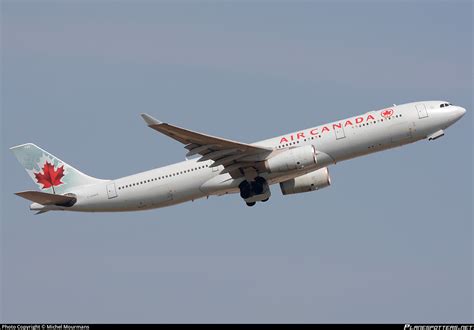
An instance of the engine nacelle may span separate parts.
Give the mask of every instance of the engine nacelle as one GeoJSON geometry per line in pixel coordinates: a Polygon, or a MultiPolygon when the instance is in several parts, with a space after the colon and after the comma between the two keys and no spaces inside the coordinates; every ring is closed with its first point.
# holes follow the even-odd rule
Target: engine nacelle
{"type": "Polygon", "coordinates": [[[275,172],[283,172],[293,170],[303,169],[306,167],[316,164],[316,151],[313,145],[307,145],[296,148],[290,149],[275,156],[266,160],[265,164],[266,168],[270,173],[275,172]]]}
{"type": "Polygon", "coordinates": [[[327,167],[320,169],[292,179],[280,183],[280,187],[283,195],[287,195],[312,191],[324,188],[330,186],[331,182],[329,172],[327,167]]]}

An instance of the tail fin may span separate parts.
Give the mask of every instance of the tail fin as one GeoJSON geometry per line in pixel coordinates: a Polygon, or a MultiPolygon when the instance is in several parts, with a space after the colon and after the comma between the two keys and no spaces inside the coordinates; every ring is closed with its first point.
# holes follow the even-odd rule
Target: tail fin
{"type": "Polygon", "coordinates": [[[72,167],[46,151],[31,143],[21,145],[10,148],[18,160],[33,180],[39,187],[42,191],[55,194],[63,194],[72,191],[74,187],[97,183],[103,181],[89,176],[72,167]]]}

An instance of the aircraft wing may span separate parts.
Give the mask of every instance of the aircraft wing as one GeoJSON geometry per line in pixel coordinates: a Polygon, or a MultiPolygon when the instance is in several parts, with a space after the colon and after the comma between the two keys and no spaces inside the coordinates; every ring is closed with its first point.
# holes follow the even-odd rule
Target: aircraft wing
{"type": "Polygon", "coordinates": [[[229,140],[193,131],[158,121],[158,120],[147,114],[141,114],[148,126],[159,132],[168,136],[184,144],[186,149],[188,149],[187,157],[195,155],[201,155],[198,161],[213,160],[212,168],[223,164],[224,170],[220,173],[230,173],[242,168],[253,167],[255,162],[264,160],[273,152],[273,148],[267,148],[229,140]]]}

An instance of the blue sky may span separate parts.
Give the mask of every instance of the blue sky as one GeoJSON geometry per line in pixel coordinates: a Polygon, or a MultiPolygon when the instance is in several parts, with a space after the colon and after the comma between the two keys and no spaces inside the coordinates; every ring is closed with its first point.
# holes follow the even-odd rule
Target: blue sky
{"type": "Polygon", "coordinates": [[[217,4],[212,2],[1,2],[1,111],[2,124],[1,321],[12,322],[460,322],[473,321],[472,132],[472,2],[254,2],[217,4]],[[183,160],[185,151],[180,144],[147,128],[138,114],[146,111],[161,120],[222,137],[251,142],[391,105],[429,99],[445,99],[468,109],[467,115],[433,143],[426,141],[331,166],[332,186],[322,191],[283,197],[277,185],[269,202],[248,209],[238,195],[211,198],[164,209],[136,213],[108,214],[47,213],[41,216],[31,215],[27,203],[12,193],[36,187],[7,148],[31,141],[86,173],[101,178],[114,178],[183,160]]]}

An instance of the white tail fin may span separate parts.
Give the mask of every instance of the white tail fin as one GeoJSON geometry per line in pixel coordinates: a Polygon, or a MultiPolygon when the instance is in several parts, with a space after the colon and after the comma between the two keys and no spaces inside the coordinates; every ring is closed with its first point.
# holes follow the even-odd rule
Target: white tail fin
{"type": "Polygon", "coordinates": [[[96,183],[104,181],[89,176],[72,167],[46,151],[31,143],[21,145],[10,148],[18,160],[33,180],[39,187],[42,191],[57,194],[63,194],[72,191],[74,187],[96,183]]]}

